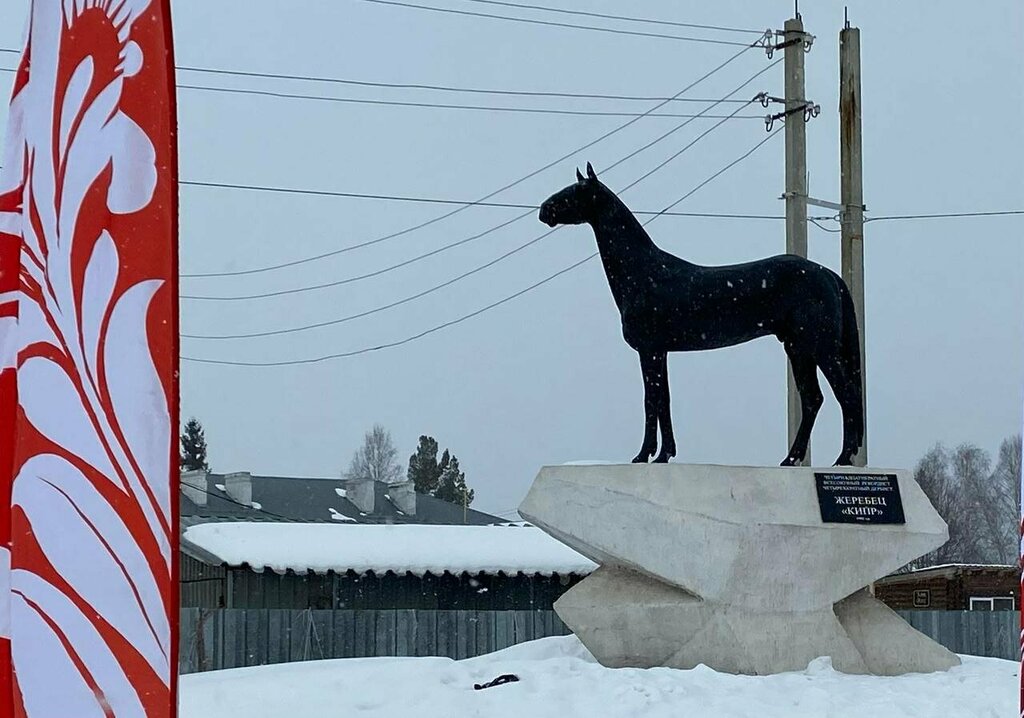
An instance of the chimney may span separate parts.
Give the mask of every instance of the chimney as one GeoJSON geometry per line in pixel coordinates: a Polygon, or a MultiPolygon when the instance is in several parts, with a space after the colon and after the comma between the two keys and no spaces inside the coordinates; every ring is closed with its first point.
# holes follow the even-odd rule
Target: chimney
{"type": "Polygon", "coordinates": [[[413,481],[404,481],[406,482],[393,483],[388,486],[388,494],[392,502],[396,508],[408,516],[416,516],[417,496],[415,490],[413,481]]]}
{"type": "Polygon", "coordinates": [[[370,479],[348,479],[343,482],[346,493],[346,498],[357,507],[360,512],[368,514],[373,514],[375,503],[375,493],[374,480],[370,479]]]}
{"type": "Polygon", "coordinates": [[[182,493],[194,503],[199,506],[206,506],[208,502],[208,472],[201,470],[193,470],[180,473],[180,486],[182,493]]]}
{"type": "Polygon", "coordinates": [[[224,483],[226,492],[230,498],[234,501],[248,506],[252,506],[252,487],[251,474],[248,472],[237,472],[224,475],[224,483]]]}

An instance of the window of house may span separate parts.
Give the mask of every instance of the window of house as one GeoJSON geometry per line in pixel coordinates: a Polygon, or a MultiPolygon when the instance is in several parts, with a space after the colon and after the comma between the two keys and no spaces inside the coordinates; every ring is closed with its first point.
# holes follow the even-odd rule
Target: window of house
{"type": "Polygon", "coordinates": [[[997,610],[1014,610],[1014,601],[1012,597],[970,597],[970,610],[990,611],[997,610]]]}

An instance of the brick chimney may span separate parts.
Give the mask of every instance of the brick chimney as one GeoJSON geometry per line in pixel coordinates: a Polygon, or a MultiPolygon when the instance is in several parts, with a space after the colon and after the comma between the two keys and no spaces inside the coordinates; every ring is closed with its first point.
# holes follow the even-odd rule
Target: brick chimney
{"type": "Polygon", "coordinates": [[[197,505],[202,506],[206,506],[208,502],[208,472],[203,470],[193,470],[180,473],[180,489],[184,495],[197,505]]]}
{"type": "Polygon", "coordinates": [[[250,472],[236,472],[227,474],[224,477],[225,491],[231,499],[247,506],[252,506],[252,482],[250,472]]]}

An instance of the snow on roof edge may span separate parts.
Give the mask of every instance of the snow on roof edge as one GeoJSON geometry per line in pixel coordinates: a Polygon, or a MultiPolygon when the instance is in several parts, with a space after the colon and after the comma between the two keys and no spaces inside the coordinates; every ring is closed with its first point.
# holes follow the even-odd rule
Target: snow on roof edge
{"type": "Polygon", "coordinates": [[[247,565],[257,572],[269,569],[275,572],[319,573],[348,571],[424,575],[495,573],[552,575],[589,574],[597,565],[534,527],[469,526],[461,525],[371,525],[232,522],[199,524],[186,529],[185,539],[211,554],[223,563],[232,566],[247,565]]]}

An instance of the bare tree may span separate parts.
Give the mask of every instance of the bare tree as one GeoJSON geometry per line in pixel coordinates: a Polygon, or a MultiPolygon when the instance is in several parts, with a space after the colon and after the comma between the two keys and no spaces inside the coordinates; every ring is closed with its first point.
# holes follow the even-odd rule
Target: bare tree
{"type": "Polygon", "coordinates": [[[994,563],[998,561],[997,557],[999,540],[998,511],[994,510],[994,502],[991,487],[991,460],[987,452],[973,444],[965,443],[958,446],[951,455],[951,472],[958,489],[957,522],[961,528],[962,545],[959,561],[967,563],[994,563]]]}
{"type": "Polygon", "coordinates": [[[1003,440],[996,467],[992,471],[990,456],[974,444],[961,444],[950,452],[938,443],[919,461],[914,476],[949,527],[949,541],[943,546],[913,562],[912,567],[949,563],[1016,563],[1020,509],[1021,439],[1020,435],[1003,440]]]}
{"type": "Polygon", "coordinates": [[[914,568],[956,561],[952,557],[960,555],[963,542],[958,517],[957,506],[959,502],[958,492],[950,471],[950,454],[941,443],[938,443],[924,455],[915,468],[914,476],[936,510],[947,523],[949,530],[949,540],[942,546],[912,562],[909,567],[914,568]]]}
{"type": "Polygon", "coordinates": [[[1014,564],[1018,563],[1021,484],[1022,439],[1021,433],[1004,440],[1000,447],[997,462],[990,481],[993,499],[994,531],[998,538],[998,562],[1006,564],[1014,564]]]}
{"type": "Polygon", "coordinates": [[[345,477],[351,479],[370,479],[390,484],[400,481],[404,472],[402,467],[397,460],[397,450],[394,446],[389,432],[381,424],[375,424],[370,431],[365,434],[363,446],[355,452],[345,477]]]}

